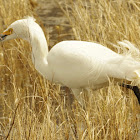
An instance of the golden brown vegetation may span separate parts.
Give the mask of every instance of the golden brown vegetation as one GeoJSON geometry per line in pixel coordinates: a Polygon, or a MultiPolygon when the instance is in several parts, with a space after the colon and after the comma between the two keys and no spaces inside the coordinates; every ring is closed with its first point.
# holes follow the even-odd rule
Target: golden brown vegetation
{"type": "MultiPolygon", "coordinates": [[[[85,110],[75,102],[71,104],[70,95],[64,92],[60,91],[60,87],[48,82],[41,76],[36,71],[33,66],[30,57],[31,50],[29,45],[25,41],[19,40],[15,40],[0,44],[0,82],[1,80],[0,89],[0,139],[19,140],[27,139],[28,140],[58,140],[66,140],[70,139],[87,140],[138,140],[138,132],[139,128],[138,124],[140,120],[139,115],[139,106],[135,97],[131,91],[122,90],[119,86],[115,85],[113,81],[110,83],[109,87],[96,91],[85,99],[86,103],[85,110]]],[[[76,39],[79,40],[95,41],[108,46],[111,47],[110,42],[115,43],[117,41],[126,39],[132,42],[138,46],[140,45],[140,30],[139,26],[140,22],[140,4],[138,0],[125,1],[121,0],[90,0],[86,1],[82,0],[78,0],[74,1],[70,0],[66,0],[64,5],[61,5],[70,22],[76,39]]],[[[1,17],[0,22],[0,30],[1,32],[10,24],[14,21],[22,18],[27,15],[33,15],[32,8],[28,0],[20,1],[22,0],[8,0],[6,1],[0,0],[0,13],[1,17]]]]}

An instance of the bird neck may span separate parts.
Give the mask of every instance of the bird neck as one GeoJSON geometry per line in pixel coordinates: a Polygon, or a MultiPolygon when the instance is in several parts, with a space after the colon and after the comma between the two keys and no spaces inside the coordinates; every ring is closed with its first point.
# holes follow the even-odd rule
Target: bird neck
{"type": "Polygon", "coordinates": [[[40,72],[43,76],[46,76],[46,71],[48,63],[47,61],[48,49],[47,42],[44,34],[41,28],[38,26],[39,27],[34,30],[32,30],[32,34],[30,31],[30,39],[29,41],[32,47],[32,61],[34,65],[36,70],[40,72]]]}

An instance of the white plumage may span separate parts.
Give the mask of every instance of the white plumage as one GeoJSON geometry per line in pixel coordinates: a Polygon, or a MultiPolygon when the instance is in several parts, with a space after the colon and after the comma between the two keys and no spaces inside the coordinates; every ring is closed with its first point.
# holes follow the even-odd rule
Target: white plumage
{"type": "MultiPolygon", "coordinates": [[[[88,88],[97,89],[105,86],[108,81],[108,78],[111,77],[118,79],[125,79],[131,81],[138,79],[140,77],[139,73],[140,67],[140,63],[132,58],[131,56],[124,56],[116,53],[106,47],[96,43],[81,41],[63,41],[57,44],[53,47],[48,54],[48,48],[46,40],[43,32],[40,26],[35,22],[33,18],[28,18],[26,19],[18,20],[11,24],[4,32],[1,36],[1,40],[4,41],[17,38],[21,38],[28,41],[32,46],[32,60],[35,66],[36,70],[40,72],[45,78],[56,83],[59,83],[66,86],[70,87],[74,91],[79,91],[83,88],[88,88]]],[[[126,46],[130,44],[125,43],[126,46]]]]}
{"type": "MultiPolygon", "coordinates": [[[[108,82],[108,77],[113,77],[119,79],[126,79],[131,81],[138,77],[134,71],[138,68],[140,68],[140,66],[139,62],[137,62],[132,58],[128,56],[126,57],[122,56],[99,44],[95,43],[79,41],[63,41],[54,46],[52,50],[49,53],[47,59],[52,71],[54,71],[53,74],[54,75],[53,80],[62,83],[62,84],[72,88],[81,88],[90,87],[94,89],[100,88],[102,86],[107,82],[108,82]]],[[[47,79],[51,80],[52,76],[47,79]]]]}

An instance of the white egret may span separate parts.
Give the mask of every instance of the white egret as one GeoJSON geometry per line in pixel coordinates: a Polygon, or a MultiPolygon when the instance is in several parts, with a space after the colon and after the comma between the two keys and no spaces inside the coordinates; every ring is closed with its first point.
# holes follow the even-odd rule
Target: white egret
{"type": "MultiPolygon", "coordinates": [[[[108,48],[96,43],[81,41],[63,41],[57,44],[48,52],[48,48],[46,39],[43,32],[41,28],[35,21],[33,17],[28,17],[28,18],[15,21],[0,35],[0,40],[3,41],[19,38],[26,40],[31,44],[32,48],[32,60],[35,67],[37,71],[41,74],[47,79],[56,83],[64,85],[72,89],[75,96],[79,99],[79,95],[81,91],[81,89],[85,89],[90,88],[95,90],[104,87],[108,82],[108,78],[112,77],[118,79],[125,79],[129,81],[133,81],[140,78],[140,62],[136,61],[130,56],[124,56],[116,53],[108,48]]],[[[137,97],[140,103],[139,93],[137,93],[137,97]]]]}

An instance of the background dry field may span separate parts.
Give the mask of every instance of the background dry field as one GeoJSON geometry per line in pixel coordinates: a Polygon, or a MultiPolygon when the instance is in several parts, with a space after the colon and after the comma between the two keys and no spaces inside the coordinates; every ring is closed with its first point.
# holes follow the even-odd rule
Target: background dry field
{"type": "MultiPolygon", "coordinates": [[[[77,101],[74,101],[74,97],[66,91],[60,90],[60,86],[50,83],[45,79],[35,70],[30,58],[31,48],[29,44],[21,39],[15,40],[0,44],[0,139],[19,140],[82,140],[138,140],[139,138],[138,134],[140,122],[140,108],[135,97],[131,91],[123,89],[117,85],[111,79],[110,86],[94,92],[89,97],[85,96],[85,100],[86,104],[85,109],[78,105],[77,101]]],[[[44,30],[50,47],[61,40],[64,40],[73,38],[77,40],[95,41],[107,46],[116,51],[109,42],[116,43],[117,41],[126,39],[134,43],[138,48],[140,45],[140,4],[139,0],[74,0],[58,0],[54,1],[46,0],[37,1],[41,6],[33,10],[34,1],[24,0],[0,0],[0,33],[10,24],[14,21],[28,15],[34,15],[38,22],[44,30]],[[41,16],[41,19],[37,16],[41,16]]]]}

